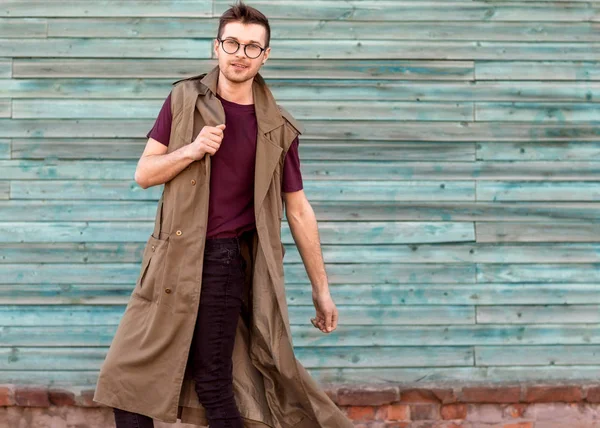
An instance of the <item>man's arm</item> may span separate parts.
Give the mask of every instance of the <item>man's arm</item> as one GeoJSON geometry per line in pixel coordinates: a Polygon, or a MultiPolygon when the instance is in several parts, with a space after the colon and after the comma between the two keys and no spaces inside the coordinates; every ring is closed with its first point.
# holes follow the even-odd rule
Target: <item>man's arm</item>
{"type": "Polygon", "coordinates": [[[304,264],[312,287],[312,296],[317,312],[317,323],[319,328],[326,332],[332,331],[337,327],[338,313],[330,294],[328,281],[323,260],[316,217],[312,208],[303,190],[293,192],[282,192],[286,209],[286,217],[294,240],[304,264]]]}
{"type": "Polygon", "coordinates": [[[187,145],[170,153],[166,153],[168,148],[167,146],[152,138],[149,138],[145,148],[138,162],[135,173],[134,179],[140,186],[145,189],[152,186],[165,183],[174,177],[194,160],[187,153],[188,149],[187,145]]]}
{"type": "Polygon", "coordinates": [[[302,189],[301,191],[287,193],[283,191],[286,213],[286,217],[295,242],[307,271],[312,287],[314,293],[328,293],[328,282],[321,250],[318,228],[315,214],[302,189]]]}

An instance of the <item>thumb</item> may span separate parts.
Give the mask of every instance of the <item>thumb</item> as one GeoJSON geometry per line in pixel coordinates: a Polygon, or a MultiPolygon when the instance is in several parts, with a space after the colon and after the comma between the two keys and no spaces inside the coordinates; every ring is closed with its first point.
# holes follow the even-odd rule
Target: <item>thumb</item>
{"type": "Polygon", "coordinates": [[[224,130],[226,126],[225,124],[220,124],[216,126],[218,128],[222,130],[224,130]]]}

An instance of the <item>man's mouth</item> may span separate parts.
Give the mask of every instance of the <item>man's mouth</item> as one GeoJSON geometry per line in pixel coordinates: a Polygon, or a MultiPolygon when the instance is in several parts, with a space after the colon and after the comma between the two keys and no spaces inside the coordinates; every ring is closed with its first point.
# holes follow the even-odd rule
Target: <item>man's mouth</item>
{"type": "Polygon", "coordinates": [[[249,67],[239,63],[232,63],[232,65],[234,68],[241,69],[245,69],[249,67]]]}

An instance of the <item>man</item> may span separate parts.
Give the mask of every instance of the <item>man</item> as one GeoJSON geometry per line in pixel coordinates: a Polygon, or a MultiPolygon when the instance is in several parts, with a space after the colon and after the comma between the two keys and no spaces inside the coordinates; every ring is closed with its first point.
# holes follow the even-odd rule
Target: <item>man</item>
{"type": "Polygon", "coordinates": [[[167,183],[157,213],[154,231],[145,249],[140,277],[100,374],[95,400],[113,406],[117,428],[153,427],[152,417],[171,422],[176,407],[183,422],[195,421],[182,415],[183,403],[191,403],[191,398],[179,393],[180,381],[164,395],[163,402],[149,391],[160,382],[148,377],[181,377],[164,368],[171,363],[192,376],[197,399],[205,413],[195,420],[209,423],[211,428],[255,426],[310,427],[343,427],[352,425],[316,385],[292,355],[288,320],[282,289],[282,249],[279,233],[283,197],[288,223],[312,285],[312,298],[317,313],[311,323],[325,334],[335,330],[339,314],[329,292],[314,212],[304,194],[298,153],[299,124],[283,109],[278,110],[258,71],[270,56],[270,28],[266,16],[241,2],[222,14],[214,49],[219,65],[209,74],[178,81],[159,113],[135,172],[135,180],[142,188],[167,183]],[[203,244],[202,263],[199,270],[180,260],[203,244]],[[200,304],[196,304],[195,281],[187,288],[184,283],[201,270],[200,304]],[[174,347],[190,355],[187,364],[180,364],[171,353],[174,347]],[[200,122],[206,123],[191,142],[183,136],[200,122]],[[186,334],[193,313],[196,317],[191,342],[186,334]],[[196,106],[195,121],[180,118],[190,115],[196,106]],[[194,166],[198,178],[189,178],[194,166]],[[238,410],[236,399],[244,406],[238,410]],[[198,230],[197,236],[186,230],[198,230]]]}

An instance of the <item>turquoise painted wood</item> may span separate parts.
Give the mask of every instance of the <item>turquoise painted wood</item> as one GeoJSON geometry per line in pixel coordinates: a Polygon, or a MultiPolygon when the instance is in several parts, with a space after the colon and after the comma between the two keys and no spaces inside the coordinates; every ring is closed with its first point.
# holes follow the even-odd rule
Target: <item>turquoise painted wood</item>
{"type": "MultiPolygon", "coordinates": [[[[600,304],[600,294],[595,283],[494,283],[492,287],[488,284],[414,284],[332,284],[330,288],[337,305],[351,305],[359,302],[364,306],[409,305],[511,305],[516,303],[525,305],[548,304],[600,304]]],[[[28,305],[32,304],[47,305],[125,305],[131,292],[130,283],[112,284],[80,284],[72,282],[67,284],[0,284],[0,305],[28,305]]],[[[312,294],[307,284],[287,284],[286,289],[288,305],[312,305],[312,294]]]]}
{"type": "MultiPolygon", "coordinates": [[[[424,65],[425,70],[416,70],[406,66],[396,65],[396,61],[388,61],[382,64],[357,60],[354,66],[354,73],[362,72],[366,75],[357,78],[343,75],[341,60],[331,61],[324,60],[325,64],[321,65],[316,61],[289,60],[285,62],[287,73],[291,73],[295,64],[301,70],[298,74],[269,77],[265,68],[265,77],[279,103],[286,106],[288,102],[337,100],[352,101],[409,101],[421,103],[440,102],[453,104],[470,101],[482,104],[490,100],[498,102],[532,102],[532,108],[536,106],[532,101],[559,103],[596,103],[600,96],[600,82],[491,82],[483,81],[474,85],[459,76],[451,69],[424,65]],[[403,76],[392,80],[388,74],[394,71],[403,76]],[[317,71],[302,70],[313,66],[317,71]],[[331,75],[340,76],[333,80],[331,75]],[[378,78],[367,74],[377,74],[378,78]],[[330,73],[327,79],[326,72],[330,73]]],[[[0,79],[0,89],[8,96],[19,99],[58,98],[63,102],[74,102],[78,99],[113,101],[120,109],[124,107],[115,100],[143,98],[135,103],[152,102],[159,107],[171,88],[171,84],[189,68],[188,75],[198,74],[198,70],[209,69],[217,63],[213,61],[190,61],[185,63],[172,61],[177,73],[171,71],[172,78],[156,76],[158,64],[144,72],[160,78],[120,78],[120,86],[116,87],[114,79],[109,79],[97,70],[87,78],[75,78],[77,73],[91,73],[87,69],[93,67],[110,70],[119,66],[138,70],[139,59],[137,68],[126,60],[65,60],[64,64],[45,63],[38,59],[35,63],[21,63],[15,58],[15,67],[18,72],[19,64],[28,65],[24,73],[16,73],[17,79],[0,79]],[[50,76],[43,78],[28,77],[27,73],[43,73],[46,68],[50,68],[50,76]],[[52,69],[61,69],[64,76],[52,78],[52,69]]],[[[552,123],[542,114],[535,123],[546,121],[552,123]]],[[[102,107],[100,102],[96,108],[102,107]]]]}
{"type": "MultiPolygon", "coordinates": [[[[372,244],[384,243],[389,244],[414,243],[469,242],[475,241],[475,231],[472,223],[464,222],[454,223],[430,222],[322,222],[320,229],[321,243],[326,244],[352,244],[359,245],[365,242],[372,244]]],[[[0,242],[6,243],[29,242],[72,242],[77,241],[94,242],[135,241],[145,243],[149,237],[148,230],[152,231],[153,222],[49,222],[0,222],[0,242]]],[[[282,225],[282,240],[284,244],[293,244],[293,237],[286,221],[282,225]]]]}
{"type": "MultiPolygon", "coordinates": [[[[416,62],[382,58],[371,60],[330,60],[278,59],[271,56],[268,68],[262,68],[261,72],[266,79],[299,79],[304,80],[327,79],[334,84],[340,79],[381,80],[385,81],[402,80],[407,81],[420,80],[425,85],[430,79],[446,81],[474,79],[474,61],[422,61],[416,62]]],[[[13,68],[14,77],[35,79],[42,74],[48,78],[119,78],[125,85],[128,78],[138,79],[143,78],[167,78],[176,79],[197,74],[199,70],[205,70],[215,65],[215,60],[197,59],[147,59],[143,60],[114,58],[106,59],[85,59],[65,58],[60,60],[49,58],[15,58],[13,68]]],[[[282,96],[279,92],[278,99],[282,96]]]]}
{"type": "MultiPolygon", "coordinates": [[[[272,55],[262,71],[279,103],[292,112],[307,127],[299,148],[305,191],[316,213],[331,291],[340,312],[339,328],[329,336],[318,332],[308,321],[314,314],[310,283],[286,221],[282,227],[287,298],[297,356],[319,382],[420,383],[580,380],[588,383],[600,380],[600,101],[600,1],[504,1],[258,0],[251,2],[269,16],[272,27],[272,55]]],[[[0,26],[0,382],[92,386],[139,273],[143,247],[150,234],[162,185],[143,190],[133,180],[135,167],[159,109],[175,80],[207,71],[216,64],[211,50],[219,15],[229,6],[230,0],[130,0],[69,1],[4,0],[0,26]]]]}

